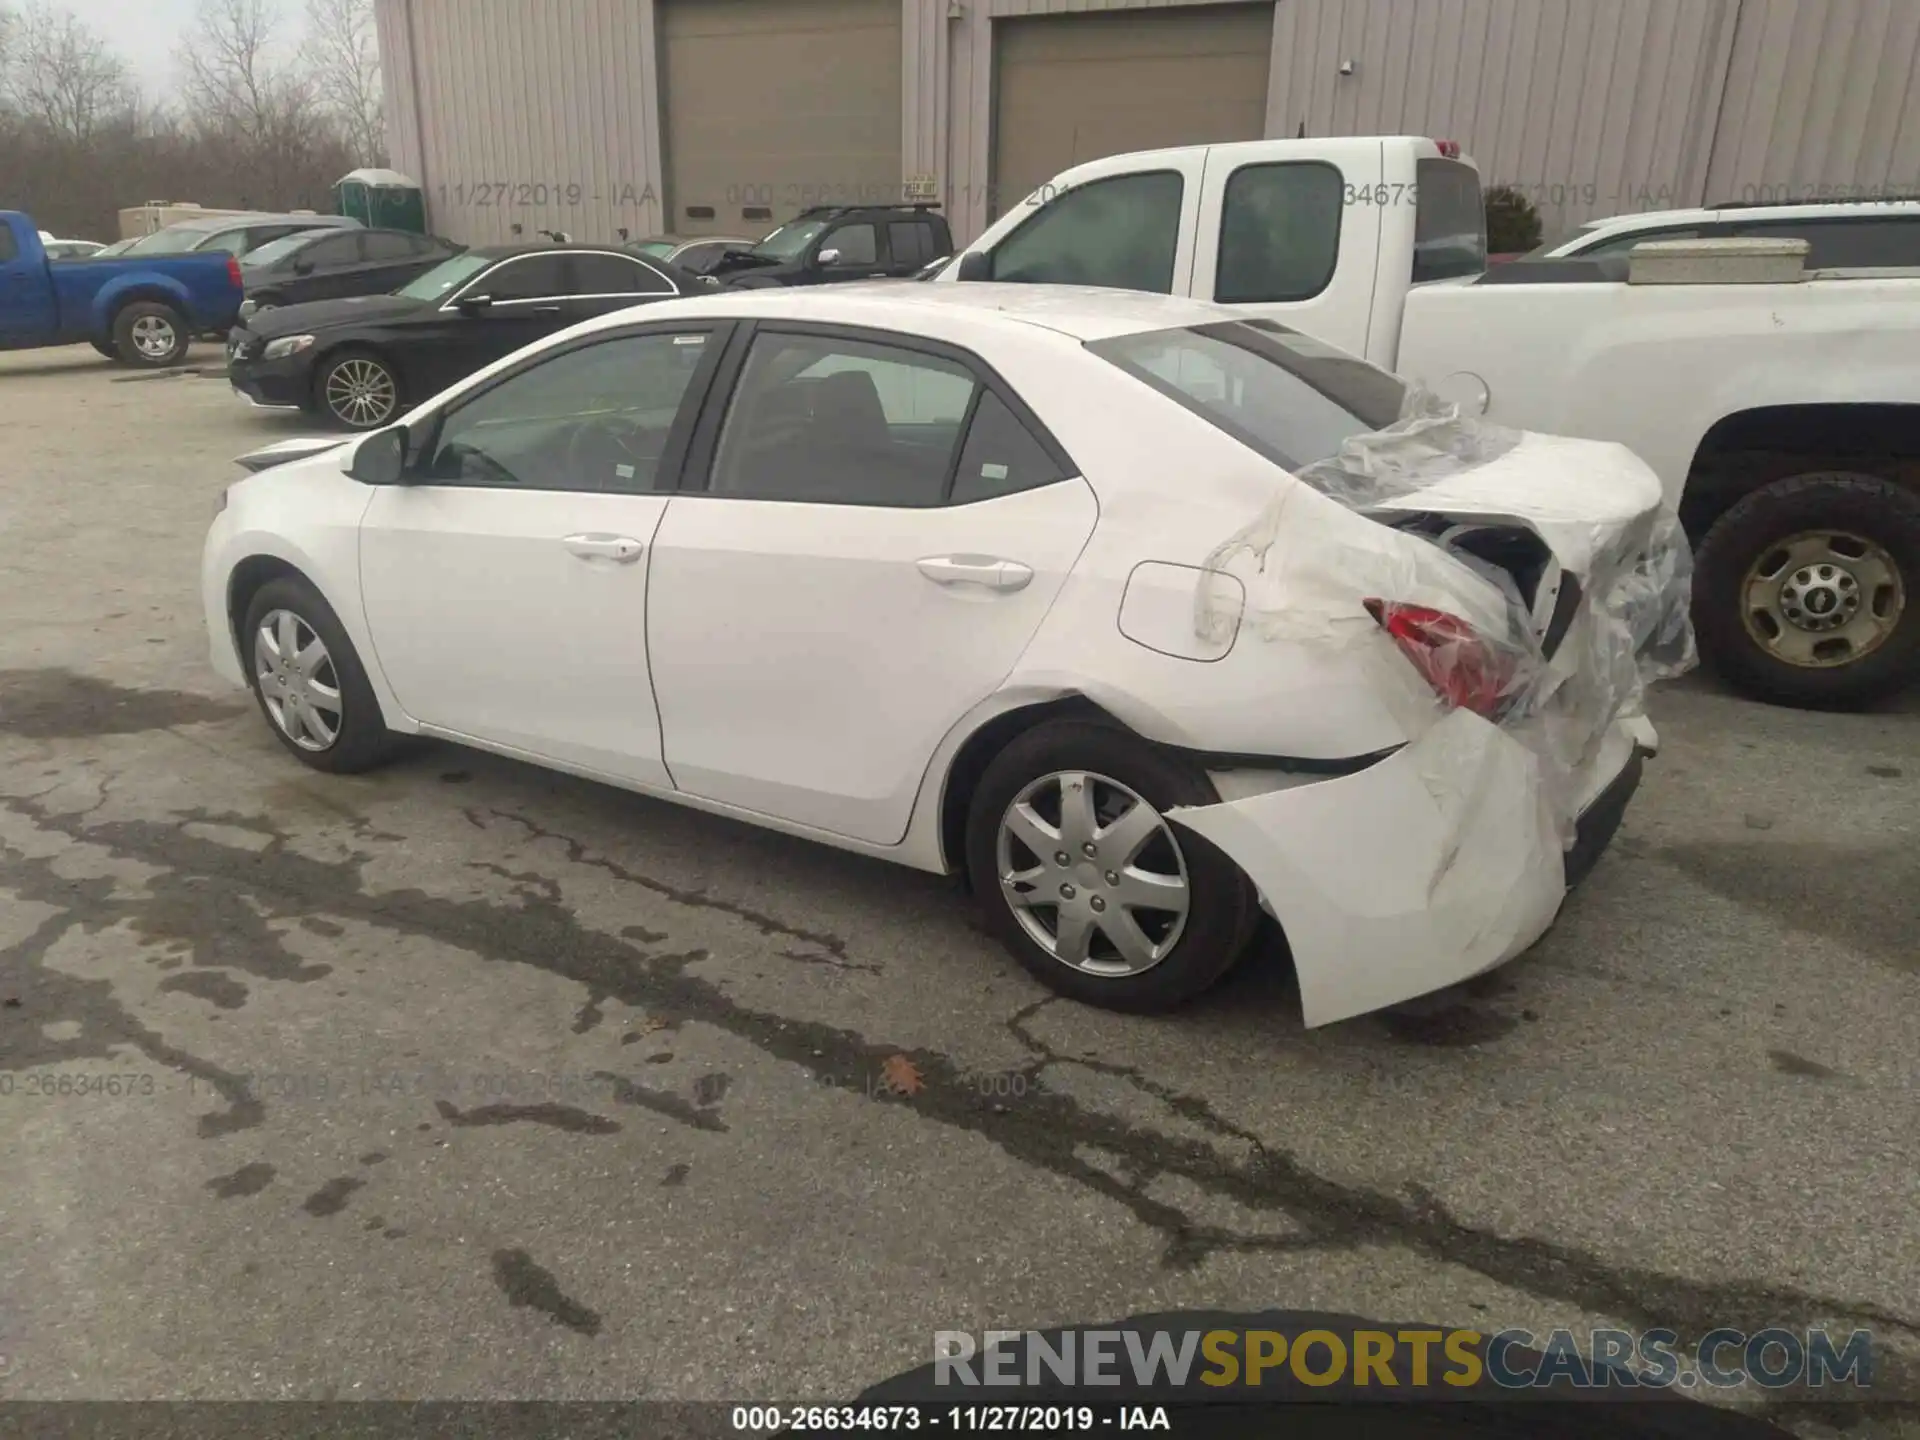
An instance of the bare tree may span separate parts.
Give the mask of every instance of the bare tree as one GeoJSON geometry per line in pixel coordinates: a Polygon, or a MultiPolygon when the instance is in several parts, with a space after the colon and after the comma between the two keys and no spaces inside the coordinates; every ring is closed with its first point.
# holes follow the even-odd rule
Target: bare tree
{"type": "Polygon", "coordinates": [[[71,13],[53,10],[46,0],[34,0],[19,17],[4,24],[0,45],[6,95],[22,118],[60,139],[82,145],[137,107],[137,92],[124,65],[101,38],[71,13]]]}
{"type": "Polygon", "coordinates": [[[386,163],[387,149],[378,43],[373,0],[307,0],[307,36],[302,55],[310,75],[315,79],[320,107],[332,119],[359,165],[380,165],[386,163]]]}
{"type": "Polygon", "coordinates": [[[178,47],[176,57],[187,114],[199,129],[238,135],[260,150],[276,149],[293,133],[310,127],[314,84],[283,60],[278,41],[280,14],[276,0],[200,0],[193,37],[178,47]]]}

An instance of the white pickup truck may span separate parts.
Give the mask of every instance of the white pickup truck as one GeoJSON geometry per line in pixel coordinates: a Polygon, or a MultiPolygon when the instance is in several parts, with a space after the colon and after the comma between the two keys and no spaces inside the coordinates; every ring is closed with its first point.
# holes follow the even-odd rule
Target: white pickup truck
{"type": "Polygon", "coordinates": [[[1000,219],[932,278],[1100,285],[1200,297],[1267,316],[1421,382],[1468,411],[1520,428],[1624,442],[1658,471],[1697,551],[1693,612],[1703,654],[1728,681],[1755,697],[1801,706],[1861,706],[1904,688],[1920,667],[1920,271],[1808,271],[1779,243],[1705,242],[1744,254],[1674,254],[1672,245],[1599,260],[1529,261],[1488,268],[1478,170],[1448,142],[1409,137],[1261,141],[1138,152],[1066,170],[1000,219]]]}

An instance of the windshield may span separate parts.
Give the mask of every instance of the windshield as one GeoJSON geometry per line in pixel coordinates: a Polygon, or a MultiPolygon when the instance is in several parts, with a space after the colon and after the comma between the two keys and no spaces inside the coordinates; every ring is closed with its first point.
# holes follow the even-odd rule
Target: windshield
{"type": "Polygon", "coordinates": [[[458,285],[491,263],[488,258],[471,254],[464,254],[450,259],[415,279],[395,293],[410,298],[429,301],[442,298],[458,285]]]}
{"type": "Polygon", "coordinates": [[[136,254],[181,254],[191,250],[211,233],[202,225],[188,227],[174,226],[157,231],[134,242],[125,253],[136,254]]]}
{"type": "Polygon", "coordinates": [[[1132,334],[1090,343],[1085,347],[1283,467],[1293,471],[1335,455],[1348,439],[1393,425],[1401,416],[1406,386],[1388,372],[1271,321],[1250,320],[1132,334]]]}
{"type": "Polygon", "coordinates": [[[754,246],[751,253],[759,257],[783,261],[798,258],[812,241],[824,232],[827,226],[825,219],[791,223],[777,228],[754,246]]]}
{"type": "Polygon", "coordinates": [[[280,238],[262,245],[241,258],[242,265],[250,268],[272,265],[317,239],[315,232],[305,231],[280,238]]]}

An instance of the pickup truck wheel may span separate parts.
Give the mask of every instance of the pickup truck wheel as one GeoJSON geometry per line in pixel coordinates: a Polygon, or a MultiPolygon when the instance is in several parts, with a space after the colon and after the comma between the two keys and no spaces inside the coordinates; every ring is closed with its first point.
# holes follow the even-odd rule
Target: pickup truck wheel
{"type": "Polygon", "coordinates": [[[122,308],[115,317],[113,328],[113,354],[124,363],[145,368],[160,368],[176,364],[185,356],[191,337],[185,320],[174,308],[161,302],[137,301],[122,308]]]}
{"type": "Polygon", "coordinates": [[[351,350],[330,357],[321,365],[314,381],[314,398],[319,409],[337,424],[354,431],[369,431],[383,426],[402,410],[399,376],[386,360],[367,351],[351,350]]]}
{"type": "Polygon", "coordinates": [[[1714,668],[1745,694],[1774,703],[1821,710],[1858,708],[1897,693],[1920,674],[1920,495],[1878,476],[1851,472],[1818,472],[1784,478],[1746,496],[1716,521],[1698,550],[1693,614],[1701,650],[1714,668]]]}

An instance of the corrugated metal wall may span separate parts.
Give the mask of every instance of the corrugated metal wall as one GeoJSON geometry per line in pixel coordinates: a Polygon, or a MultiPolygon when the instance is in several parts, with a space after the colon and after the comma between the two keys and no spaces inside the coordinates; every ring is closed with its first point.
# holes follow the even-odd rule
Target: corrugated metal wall
{"type": "Polygon", "coordinates": [[[393,147],[398,167],[426,185],[430,217],[438,231],[469,244],[504,242],[550,228],[585,238],[611,239],[624,226],[636,237],[660,229],[660,154],[652,0],[383,0],[378,9],[393,147]]]}
{"type": "Polygon", "coordinates": [[[1744,0],[1707,181],[1708,198],[1717,201],[1797,199],[1820,194],[1920,193],[1920,4],[1914,0],[1744,0]]]}
{"type": "Polygon", "coordinates": [[[1737,0],[1285,0],[1277,14],[1276,71],[1268,133],[1292,136],[1304,123],[1308,135],[1410,133],[1457,140],[1477,161],[1487,182],[1514,185],[1535,202],[1549,231],[1593,216],[1691,203],[1719,99],[1715,78],[1737,0]]]}
{"type": "MultiPolygon", "coordinates": [[[[1550,230],[1606,213],[1831,188],[1920,190],[1920,0],[1277,0],[1267,131],[1273,136],[1410,132],[1460,140],[1491,182],[1513,183],[1535,200],[1550,230]]],[[[660,226],[660,114],[652,0],[377,0],[395,164],[425,182],[435,227],[461,240],[508,239],[511,224],[589,234],[660,226]],[[624,191],[641,204],[613,204],[624,191]]],[[[902,178],[932,178],[963,241],[984,225],[991,185],[992,31],[996,18],[1102,9],[1163,8],[1234,0],[902,0],[902,178]]]]}

